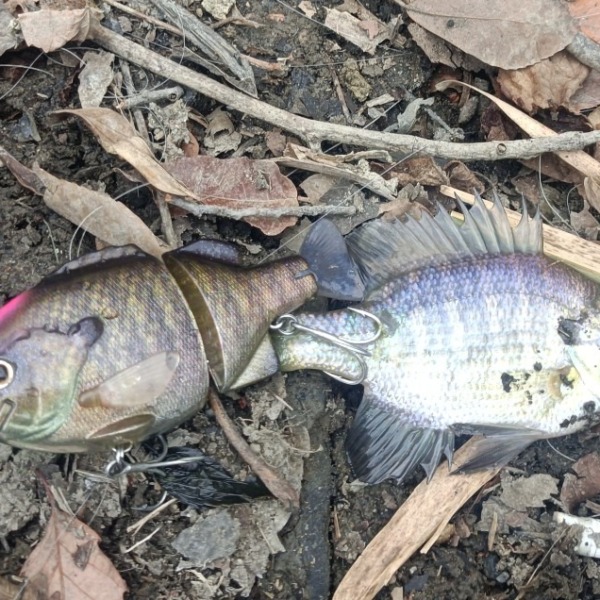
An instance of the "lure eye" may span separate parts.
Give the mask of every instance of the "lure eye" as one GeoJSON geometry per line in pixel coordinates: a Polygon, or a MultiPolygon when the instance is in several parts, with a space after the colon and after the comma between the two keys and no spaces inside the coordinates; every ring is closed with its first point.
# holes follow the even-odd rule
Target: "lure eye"
{"type": "Polygon", "coordinates": [[[0,390],[1,390],[7,387],[12,383],[14,379],[15,371],[14,366],[9,362],[3,359],[0,359],[0,390]]]}

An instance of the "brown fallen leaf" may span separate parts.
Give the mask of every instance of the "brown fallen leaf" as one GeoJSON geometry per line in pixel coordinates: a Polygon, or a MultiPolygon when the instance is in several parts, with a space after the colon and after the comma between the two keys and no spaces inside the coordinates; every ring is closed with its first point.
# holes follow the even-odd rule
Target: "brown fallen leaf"
{"type": "MultiPolygon", "coordinates": [[[[569,102],[572,112],[579,114],[581,112],[585,110],[594,109],[600,105],[600,74],[597,70],[592,69],[580,88],[574,93],[569,102]]],[[[589,117],[589,115],[584,116],[589,117]]]]}
{"type": "Polygon", "coordinates": [[[127,586],[116,569],[99,547],[100,536],[93,530],[74,516],[64,512],[52,501],[52,512],[42,539],[29,556],[22,569],[21,575],[28,578],[27,587],[35,592],[37,598],[55,600],[121,600],[127,590],[127,586]]]}
{"type": "Polygon", "coordinates": [[[84,41],[88,35],[92,17],[92,12],[90,8],[61,10],[43,9],[38,11],[22,13],[17,18],[26,43],[30,46],[40,48],[45,52],[50,52],[62,48],[68,41],[84,41]]]}
{"type": "Polygon", "coordinates": [[[326,8],[325,26],[334,32],[357,46],[367,54],[374,54],[378,45],[391,37],[392,29],[376,17],[356,0],[345,0],[343,4],[333,9],[326,8]]]}
{"type": "Polygon", "coordinates": [[[101,192],[94,191],[56,177],[38,167],[34,167],[33,171],[44,183],[43,199],[47,206],[60,215],[112,246],[134,244],[149,254],[159,257],[170,248],[152,233],[142,220],[122,203],[101,192]]]}
{"type": "Polygon", "coordinates": [[[71,114],[81,118],[92,131],[104,149],[109,153],[118,155],[132,166],[155,188],[165,193],[177,196],[189,197],[197,199],[195,195],[181,183],[165,170],[164,166],[156,160],[152,152],[143,138],[139,136],[129,121],[120,114],[112,110],[104,108],[85,108],[55,111],[55,114],[71,114]]]}
{"type": "Polygon", "coordinates": [[[412,38],[425,54],[432,63],[439,63],[452,68],[460,68],[469,71],[477,72],[486,68],[486,65],[473,56],[465,53],[461,50],[440,37],[427,30],[416,23],[409,23],[408,30],[412,38]]]}
{"type": "Polygon", "coordinates": [[[414,0],[409,3],[403,0],[396,0],[418,24],[487,64],[505,69],[517,69],[533,64],[551,56],[563,49],[574,39],[577,29],[564,3],[553,0],[470,0],[414,0]]]}
{"type": "Polygon", "coordinates": [[[0,576],[0,600],[39,600],[36,596],[35,591],[27,586],[26,580],[17,581],[13,581],[4,576],[0,576]]]}
{"type": "MultiPolygon", "coordinates": [[[[209,156],[181,157],[164,165],[172,176],[192,190],[193,197],[205,205],[219,206],[237,209],[250,208],[267,208],[298,207],[296,186],[281,173],[276,163],[268,160],[252,160],[246,157],[221,159],[209,156]]],[[[247,217],[246,221],[268,235],[277,235],[297,222],[295,217],[279,217],[275,218],[257,217],[247,217]]]]}
{"type": "Polygon", "coordinates": [[[444,170],[448,177],[452,186],[465,191],[472,192],[474,190],[480,193],[484,193],[485,187],[475,174],[462,162],[457,160],[450,161],[444,165],[444,170]]]}
{"type": "Polygon", "coordinates": [[[403,187],[409,184],[415,184],[420,183],[421,185],[436,186],[444,184],[448,185],[450,182],[447,175],[431,156],[416,156],[399,162],[394,168],[390,170],[388,176],[397,178],[399,187],[403,187]]]}
{"type": "Polygon", "coordinates": [[[582,33],[596,43],[600,44],[600,14],[598,0],[572,0],[567,3],[568,9],[572,17],[577,23],[582,33]]]}
{"type": "Polygon", "coordinates": [[[24,166],[0,146],[0,160],[11,172],[23,186],[42,197],[47,206],[76,225],[81,227],[110,245],[119,245],[134,244],[151,255],[159,257],[169,249],[161,240],[154,235],[141,219],[120,202],[116,201],[106,194],[88,189],[55,177],[38,167],[31,169],[24,166]]]}
{"type": "Polygon", "coordinates": [[[595,240],[597,237],[599,229],[599,223],[590,212],[590,207],[588,202],[584,200],[584,206],[582,210],[578,212],[571,211],[569,215],[570,223],[574,229],[586,239],[595,240]]]}
{"type": "Polygon", "coordinates": [[[109,86],[113,82],[114,73],[112,65],[114,57],[113,54],[103,51],[94,52],[88,51],[83,56],[83,61],[85,66],[79,75],[79,81],[78,94],[82,107],[99,107],[107,91],[109,86]]]}
{"type": "Polygon", "coordinates": [[[570,100],[581,87],[588,76],[590,69],[566,52],[560,52],[548,58],[528,67],[515,70],[500,70],[497,77],[498,82],[503,93],[517,105],[527,112],[533,114],[539,109],[555,109],[563,107],[572,112],[578,112],[570,100]]]}
{"type": "Polygon", "coordinates": [[[574,508],[582,502],[595,496],[600,494],[600,454],[594,452],[586,455],[573,464],[571,468],[577,475],[574,475],[569,473],[565,474],[564,481],[560,493],[560,500],[567,511],[572,513],[574,508]]]}

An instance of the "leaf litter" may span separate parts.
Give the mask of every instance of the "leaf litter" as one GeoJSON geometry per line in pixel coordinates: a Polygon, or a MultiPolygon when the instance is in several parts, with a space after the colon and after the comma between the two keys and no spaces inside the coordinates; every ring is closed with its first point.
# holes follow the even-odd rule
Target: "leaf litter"
{"type": "MultiPolygon", "coordinates": [[[[116,569],[99,547],[100,537],[95,531],[72,515],[58,508],[54,498],[51,498],[52,511],[42,539],[29,556],[20,573],[27,578],[26,585],[34,590],[38,598],[46,598],[54,600],[76,599],[81,600],[121,600],[127,590],[127,586],[116,569]]],[[[48,494],[52,493],[48,487],[48,494]]]]}

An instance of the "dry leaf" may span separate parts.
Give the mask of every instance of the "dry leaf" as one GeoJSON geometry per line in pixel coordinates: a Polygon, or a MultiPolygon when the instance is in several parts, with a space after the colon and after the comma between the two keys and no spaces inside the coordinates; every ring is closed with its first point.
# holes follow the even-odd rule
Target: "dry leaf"
{"type": "Polygon", "coordinates": [[[24,187],[43,197],[45,203],[53,210],[76,225],[80,226],[110,245],[119,245],[134,244],[149,254],[159,257],[168,249],[150,230],[143,222],[122,203],[114,200],[106,194],[88,189],[55,177],[38,167],[31,169],[24,166],[0,146],[0,159],[24,187]]]}
{"type": "Polygon", "coordinates": [[[598,0],[572,0],[567,3],[568,9],[571,15],[576,21],[582,33],[589,38],[600,45],[600,13],[598,0]]]}
{"type": "Polygon", "coordinates": [[[579,212],[571,211],[569,215],[570,223],[574,229],[582,235],[585,239],[594,240],[597,238],[599,227],[598,222],[590,212],[588,203],[584,201],[584,208],[579,212]]]}
{"type": "Polygon", "coordinates": [[[444,170],[447,174],[452,186],[461,190],[471,192],[474,190],[480,193],[484,193],[485,187],[477,177],[463,162],[456,160],[450,161],[444,165],[444,170]]]}
{"type": "Polygon", "coordinates": [[[568,512],[572,512],[577,505],[586,500],[600,494],[600,455],[594,452],[586,455],[573,464],[572,469],[577,475],[567,473],[564,478],[563,485],[560,492],[560,499],[568,512]]]}
{"type": "Polygon", "coordinates": [[[314,174],[305,179],[300,185],[300,187],[307,197],[300,199],[303,201],[314,205],[320,203],[320,199],[334,186],[340,181],[339,178],[321,174],[314,174]]]}
{"type": "Polygon", "coordinates": [[[517,69],[533,64],[551,56],[563,49],[572,41],[576,33],[576,28],[564,3],[553,0],[451,0],[414,0],[409,4],[402,0],[396,0],[418,24],[487,64],[505,69],[517,69]]]}
{"type": "Polygon", "coordinates": [[[100,106],[109,86],[112,82],[114,74],[112,66],[114,55],[108,52],[103,51],[95,52],[89,51],[84,54],[83,59],[85,66],[79,75],[79,81],[78,94],[82,108],[100,106]]]}
{"type": "Polygon", "coordinates": [[[0,4],[0,56],[2,55],[7,51],[16,48],[18,41],[15,28],[13,26],[14,18],[4,4],[0,4]]]}
{"type": "Polygon", "coordinates": [[[316,10],[311,2],[307,0],[303,0],[299,3],[298,7],[307,17],[312,18],[316,14],[316,10]]]}
{"type": "MultiPolygon", "coordinates": [[[[293,183],[280,172],[276,163],[266,160],[251,160],[247,158],[231,158],[221,159],[209,156],[199,156],[190,158],[181,158],[165,165],[169,172],[193,191],[195,196],[202,204],[240,209],[253,207],[260,208],[298,207],[296,188],[293,183]]],[[[275,219],[250,217],[245,220],[268,235],[278,235],[286,228],[294,225],[297,219],[293,217],[279,217],[275,219]]]]}
{"type": "Polygon", "coordinates": [[[589,177],[585,177],[583,184],[583,196],[596,211],[600,212],[600,186],[598,182],[589,177]]]}
{"type": "Polygon", "coordinates": [[[374,54],[378,45],[391,37],[391,29],[355,0],[346,0],[343,4],[334,9],[326,9],[326,16],[324,25],[340,36],[354,44],[366,53],[374,54]]]}
{"type": "Polygon", "coordinates": [[[49,208],[112,246],[134,244],[149,254],[159,257],[166,251],[170,249],[152,233],[142,220],[123,204],[115,200],[105,193],[94,191],[55,177],[38,167],[34,167],[33,171],[43,182],[46,188],[43,194],[44,201],[49,208]]]}
{"type": "MultiPolygon", "coordinates": [[[[594,108],[600,105],[600,72],[594,69],[592,69],[580,88],[576,91],[570,99],[570,106],[572,111],[576,113],[594,108]]],[[[585,116],[589,118],[589,114],[585,116]]]]}
{"type": "Polygon", "coordinates": [[[389,176],[397,178],[399,188],[401,188],[409,184],[419,184],[430,186],[436,186],[450,183],[446,174],[431,156],[417,156],[400,161],[389,173],[389,176]]]}
{"type": "Polygon", "coordinates": [[[27,45],[40,48],[45,52],[50,52],[60,48],[70,41],[84,41],[88,35],[92,16],[90,8],[60,10],[44,9],[33,12],[29,12],[17,15],[23,36],[27,45]]]}
{"type": "Polygon", "coordinates": [[[566,52],[559,52],[553,56],[531,66],[512,71],[500,70],[497,79],[503,93],[517,105],[531,114],[540,109],[555,109],[559,107],[563,107],[572,112],[578,112],[570,105],[570,99],[581,86],[587,77],[590,69],[566,52]]]}
{"type": "Polygon", "coordinates": [[[133,166],[152,186],[161,191],[171,195],[195,198],[194,194],[167,172],[161,163],[156,160],[146,142],[140,137],[127,119],[113,110],[102,108],[85,108],[56,111],[56,114],[72,114],[82,119],[92,131],[104,149],[109,153],[116,154],[133,166]]]}
{"type": "Polygon", "coordinates": [[[27,587],[34,590],[38,598],[56,600],[121,600],[127,590],[127,586],[114,566],[98,547],[100,537],[96,532],[73,516],[61,511],[53,504],[51,515],[43,538],[30,555],[24,565],[21,574],[29,579],[27,587]]]}
{"type": "Polygon", "coordinates": [[[279,130],[274,130],[266,132],[265,137],[265,142],[267,147],[271,152],[275,156],[282,156],[284,152],[286,146],[287,140],[286,136],[279,130]]]}
{"type": "Polygon", "coordinates": [[[486,69],[486,65],[474,57],[465,53],[438,36],[428,31],[416,23],[410,23],[407,27],[412,38],[426,55],[432,63],[436,63],[443,64],[452,68],[460,68],[475,72],[486,69]]]}

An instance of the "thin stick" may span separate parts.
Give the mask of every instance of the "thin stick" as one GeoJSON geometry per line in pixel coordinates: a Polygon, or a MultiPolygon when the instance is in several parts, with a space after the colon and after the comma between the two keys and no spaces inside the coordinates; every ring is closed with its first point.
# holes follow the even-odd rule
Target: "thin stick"
{"type": "MultiPolygon", "coordinates": [[[[442,464],[436,471],[430,482],[425,481],[421,482],[388,523],[371,542],[352,566],[335,592],[332,600],[371,600],[402,565],[437,531],[441,530],[470,497],[498,473],[499,468],[469,473],[451,473],[446,464],[442,464]]],[[[476,442],[476,438],[470,440],[455,453],[455,464],[464,464],[472,458],[476,442]]]]}
{"type": "Polygon", "coordinates": [[[469,144],[429,140],[413,136],[367,130],[308,119],[288,112],[232,89],[186,67],[178,64],[101,26],[98,22],[92,21],[89,32],[89,38],[108,50],[160,76],[167,76],[172,80],[243,113],[272,124],[294,134],[316,149],[325,140],[359,146],[384,149],[392,152],[411,153],[417,151],[443,158],[462,160],[526,159],[548,152],[576,150],[600,141],[600,131],[564,133],[552,136],[521,140],[497,142],[485,142],[469,144]]]}
{"type": "Polygon", "coordinates": [[[324,214],[336,216],[340,215],[345,216],[350,216],[355,215],[357,211],[356,207],[351,206],[317,205],[311,205],[296,207],[258,208],[236,209],[218,206],[202,205],[179,198],[173,198],[170,203],[183,209],[197,216],[211,215],[239,220],[248,217],[256,217],[279,218],[285,216],[316,216],[324,214]]]}
{"type": "Polygon", "coordinates": [[[226,413],[216,392],[212,388],[209,392],[209,400],[211,408],[215,414],[217,421],[223,430],[229,442],[263,482],[273,495],[287,505],[299,506],[299,496],[297,491],[274,469],[265,463],[263,459],[254,452],[240,434],[234,424],[226,413]]]}

